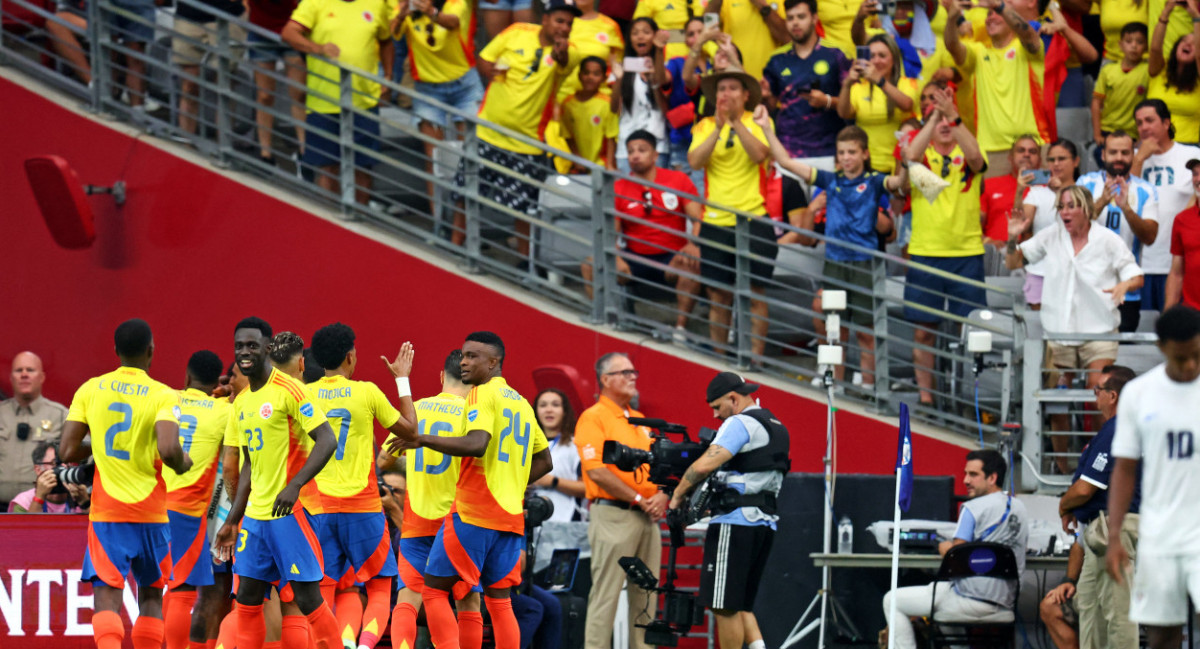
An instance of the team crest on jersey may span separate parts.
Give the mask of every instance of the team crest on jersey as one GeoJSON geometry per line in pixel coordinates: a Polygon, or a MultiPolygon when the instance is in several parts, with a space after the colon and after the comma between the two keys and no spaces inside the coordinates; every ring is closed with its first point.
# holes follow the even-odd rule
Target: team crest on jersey
{"type": "Polygon", "coordinates": [[[259,415],[264,419],[268,419],[272,416],[273,412],[273,408],[270,402],[265,402],[260,408],[259,415]]]}
{"type": "Polygon", "coordinates": [[[597,40],[601,43],[607,44],[609,40],[607,33],[601,32],[596,35],[597,40]]]}
{"type": "Polygon", "coordinates": [[[1141,95],[1145,95],[1146,93],[1146,87],[1142,85],[1138,85],[1136,89],[1136,94],[1141,95]]]}
{"type": "Polygon", "coordinates": [[[593,125],[598,126],[601,124],[601,117],[598,115],[594,115],[591,117],[591,121],[593,125]]]}
{"type": "Polygon", "coordinates": [[[814,73],[822,76],[828,73],[830,69],[829,63],[824,60],[820,60],[815,63],[813,67],[814,73]]]}
{"type": "Polygon", "coordinates": [[[962,156],[955,156],[952,161],[953,166],[960,166],[963,164],[963,160],[962,156]]]}
{"type": "Polygon", "coordinates": [[[856,188],[856,192],[858,193],[862,193],[866,191],[867,187],[868,186],[864,183],[860,183],[856,188]]]}
{"type": "Polygon", "coordinates": [[[470,409],[467,414],[467,418],[469,422],[474,422],[478,415],[478,409],[470,409]]]}
{"type": "Polygon", "coordinates": [[[300,405],[300,413],[306,417],[312,417],[314,413],[314,408],[311,402],[306,402],[300,405]]]}
{"type": "Polygon", "coordinates": [[[1016,56],[1016,49],[1010,49],[1005,53],[1005,58],[1009,60],[1015,60],[1016,56]]]}
{"type": "Polygon", "coordinates": [[[363,11],[362,16],[367,23],[371,23],[374,22],[374,16],[372,12],[368,11],[363,11]]]}
{"type": "Polygon", "coordinates": [[[669,210],[676,210],[679,206],[679,199],[674,193],[666,192],[662,192],[661,196],[664,207],[669,210]]]}

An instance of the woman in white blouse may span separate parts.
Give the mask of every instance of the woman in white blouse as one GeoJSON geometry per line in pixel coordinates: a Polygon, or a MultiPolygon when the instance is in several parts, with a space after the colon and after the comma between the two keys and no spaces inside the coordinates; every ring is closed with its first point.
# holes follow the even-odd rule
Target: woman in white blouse
{"type": "Polygon", "coordinates": [[[538,421],[549,442],[553,465],[552,471],[531,485],[538,495],[546,496],[555,506],[550,521],[587,520],[584,503],[585,486],[581,478],[579,453],[573,439],[576,416],[568,399],[561,391],[554,389],[545,389],[536,396],[533,404],[538,421]]]}

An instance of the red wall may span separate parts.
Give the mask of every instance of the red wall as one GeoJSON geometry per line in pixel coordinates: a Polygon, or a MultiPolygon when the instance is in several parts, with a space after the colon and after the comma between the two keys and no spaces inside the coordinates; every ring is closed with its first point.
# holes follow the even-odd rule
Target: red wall
{"type": "MultiPolygon", "coordinates": [[[[715,370],[646,348],[544,314],[520,300],[490,290],[431,263],[400,253],[159,149],[66,110],[1,78],[0,101],[4,115],[0,138],[0,209],[3,215],[0,254],[7,268],[0,282],[0,359],[6,368],[15,354],[28,348],[43,357],[47,371],[46,396],[66,404],[79,383],[114,366],[110,332],[125,318],[143,317],[156,333],[156,358],[150,373],[171,385],[181,385],[187,357],[196,349],[209,348],[231,361],[233,325],[243,316],[258,314],[279,330],[292,329],[307,339],[317,327],[340,320],[356,328],[361,362],[358,377],[388,384],[390,376],[377,357],[394,354],[404,340],[412,340],[417,348],[414,394],[433,394],[442,360],[471,330],[492,329],[505,338],[509,359],[504,370],[513,386],[532,398],[531,368],[550,363],[572,364],[586,377],[596,356],[611,350],[627,351],[640,369],[643,412],[692,426],[716,426],[702,395],[715,370]],[[83,182],[100,185],[123,179],[128,185],[128,202],[118,211],[107,196],[94,196],[98,241],[89,251],[66,251],[55,246],[38,213],[21,164],[25,157],[54,153],[69,160],[83,182]]],[[[826,411],[822,402],[766,387],[758,394],[793,432],[793,470],[820,472],[826,411]]],[[[894,467],[895,427],[849,413],[839,414],[839,472],[888,473],[894,467]]],[[[919,474],[958,474],[963,464],[964,449],[924,437],[913,440],[919,474]]]]}

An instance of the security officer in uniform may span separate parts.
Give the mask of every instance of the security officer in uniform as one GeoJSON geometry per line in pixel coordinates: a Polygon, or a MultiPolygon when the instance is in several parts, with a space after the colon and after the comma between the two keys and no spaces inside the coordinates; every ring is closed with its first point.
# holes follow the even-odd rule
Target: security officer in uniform
{"type": "Polygon", "coordinates": [[[716,618],[721,647],[741,647],[744,643],[751,649],[763,649],[762,635],[752,610],[778,520],[776,499],[790,465],[788,431],[770,411],[760,407],[750,395],[760,387],[731,372],[721,372],[711,381],[706,392],[706,401],[722,424],[708,450],[686,470],[670,501],[670,509],[679,509],[693,489],[712,474],[714,483],[708,487],[714,490],[710,502],[714,515],[707,530],[700,589],[701,604],[711,609],[716,618]]]}
{"type": "Polygon", "coordinates": [[[67,412],[67,407],[42,397],[42,388],[45,378],[41,359],[31,352],[21,352],[14,357],[11,376],[13,397],[0,403],[0,502],[5,507],[18,494],[34,486],[36,478],[30,458],[38,443],[59,438],[67,412]]]}

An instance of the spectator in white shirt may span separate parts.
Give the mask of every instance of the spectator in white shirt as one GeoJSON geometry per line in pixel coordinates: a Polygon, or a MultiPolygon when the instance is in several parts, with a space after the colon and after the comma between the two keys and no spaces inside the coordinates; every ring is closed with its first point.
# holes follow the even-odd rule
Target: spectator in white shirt
{"type": "Polygon", "coordinates": [[[542,390],[534,400],[535,415],[549,442],[555,468],[530,486],[535,492],[550,499],[554,506],[554,512],[549,520],[554,521],[586,520],[587,511],[583,501],[585,490],[581,475],[580,458],[573,438],[577,418],[568,398],[562,391],[552,388],[542,390]]]}
{"type": "Polygon", "coordinates": [[[1139,137],[1139,147],[1132,164],[1132,174],[1140,177],[1156,189],[1158,202],[1159,235],[1153,243],[1143,248],[1140,263],[1146,274],[1145,287],[1143,291],[1142,310],[1164,310],[1166,279],[1171,267],[1171,233],[1175,217],[1189,205],[1193,198],[1191,175],[1186,169],[1187,161],[1200,157],[1200,148],[1174,142],[1175,131],[1168,106],[1162,99],[1145,99],[1133,109],[1139,137]]]}
{"type": "MultiPolygon", "coordinates": [[[[1044,280],[1041,319],[1045,332],[1053,334],[1102,334],[1115,333],[1120,322],[1118,306],[1123,303],[1127,292],[1136,291],[1143,286],[1143,273],[1137,264],[1131,251],[1119,235],[1092,220],[1094,209],[1091,192],[1077,184],[1059,190],[1057,206],[1059,223],[1037,233],[1030,239],[1018,245],[1019,236],[1031,227],[1032,218],[1028,214],[1010,220],[1006,256],[1007,267],[1012,269],[1040,261],[1044,280]]],[[[1056,341],[1048,343],[1047,353],[1055,370],[1087,370],[1087,388],[1093,389],[1099,384],[1103,367],[1116,362],[1117,341],[1056,341]]],[[[1130,192],[1122,192],[1112,199],[1124,210],[1130,192]]],[[[1052,435],[1052,443],[1065,449],[1065,437],[1052,435]]],[[[1063,430],[1062,423],[1052,421],[1052,429],[1063,430]]]]}

